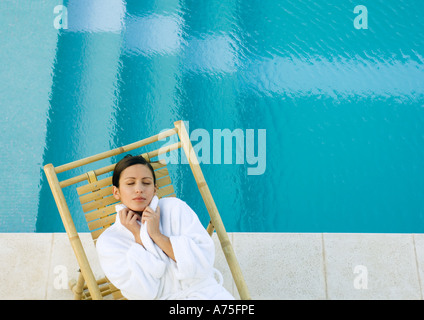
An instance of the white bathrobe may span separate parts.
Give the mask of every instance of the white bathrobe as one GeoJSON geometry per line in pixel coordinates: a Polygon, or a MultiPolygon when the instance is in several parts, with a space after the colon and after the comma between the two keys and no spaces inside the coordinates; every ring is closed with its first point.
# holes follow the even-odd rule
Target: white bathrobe
{"type": "MultiPolygon", "coordinates": [[[[170,238],[176,262],[169,258],[152,240],[147,232],[147,222],[141,225],[140,234],[143,246],[135,242],[133,234],[121,224],[117,213],[115,223],[98,237],[96,246],[101,266],[106,276],[122,293],[127,299],[235,299],[222,285],[222,276],[219,271],[213,268],[215,253],[214,243],[191,208],[183,201],[177,198],[164,198],[159,200],[160,212],[160,231],[170,238]],[[216,279],[215,275],[219,277],[219,283],[216,279]]],[[[123,209],[125,205],[116,205],[117,212],[123,209]]]]}

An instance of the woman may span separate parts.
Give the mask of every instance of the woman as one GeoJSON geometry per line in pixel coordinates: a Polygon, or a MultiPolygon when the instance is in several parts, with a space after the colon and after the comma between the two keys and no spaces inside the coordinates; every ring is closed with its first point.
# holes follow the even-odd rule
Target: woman
{"type": "Polygon", "coordinates": [[[116,206],[117,213],[115,223],[100,235],[96,245],[100,263],[107,277],[122,293],[127,299],[235,299],[222,285],[222,275],[213,267],[215,252],[213,241],[201,224],[197,216],[185,202],[176,198],[165,198],[158,200],[156,194],[157,190],[156,179],[153,168],[142,156],[132,156],[128,155],[117,163],[112,177],[113,195],[117,200],[121,200],[122,204],[116,206]],[[215,278],[214,273],[220,277],[220,284],[215,278]]]}

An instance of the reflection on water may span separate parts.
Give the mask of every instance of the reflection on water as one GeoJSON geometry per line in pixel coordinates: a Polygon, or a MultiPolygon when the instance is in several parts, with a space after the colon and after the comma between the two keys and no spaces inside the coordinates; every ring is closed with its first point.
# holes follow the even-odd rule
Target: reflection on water
{"type": "MultiPolygon", "coordinates": [[[[191,131],[201,127],[212,135],[213,129],[266,129],[266,172],[261,175],[246,175],[247,164],[202,164],[204,173],[228,231],[293,232],[423,232],[424,218],[424,147],[424,23],[420,15],[424,5],[405,1],[375,1],[368,4],[368,29],[355,29],[354,24],[356,2],[349,0],[318,3],[311,1],[234,1],[230,2],[164,1],[145,2],[116,0],[63,1],[67,11],[67,29],[56,30],[53,25],[55,1],[39,4],[2,5],[1,16],[2,57],[8,62],[0,77],[4,81],[17,78],[14,74],[47,74],[39,80],[20,76],[21,82],[10,85],[27,94],[17,94],[2,87],[1,109],[9,116],[2,123],[6,136],[5,145],[18,138],[11,155],[1,155],[5,163],[20,162],[14,169],[1,169],[6,182],[16,175],[27,184],[13,183],[13,194],[1,199],[9,203],[0,215],[0,231],[30,231],[47,232],[63,230],[52,196],[40,167],[48,162],[58,165],[141,139],[167,128],[180,119],[189,121],[191,131]],[[29,58],[19,49],[23,43],[32,49],[29,58]],[[12,40],[15,34],[20,34],[20,42],[12,40]],[[20,210],[13,203],[22,203],[20,210]]],[[[188,166],[170,165],[179,195],[198,212],[202,222],[207,223],[207,214],[198,194],[193,192],[194,179],[181,179],[189,170],[188,166]]],[[[72,213],[80,210],[76,194],[67,189],[72,213]]],[[[75,214],[77,228],[84,232],[83,220],[75,214]]]]}

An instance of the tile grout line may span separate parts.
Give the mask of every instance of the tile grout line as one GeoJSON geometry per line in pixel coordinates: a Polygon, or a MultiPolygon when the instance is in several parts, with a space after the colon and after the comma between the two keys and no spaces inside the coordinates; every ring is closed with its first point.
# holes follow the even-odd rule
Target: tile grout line
{"type": "MultiPolygon", "coordinates": [[[[233,277],[232,280],[231,286],[232,290],[231,294],[235,297],[236,297],[236,292],[238,295],[238,293],[233,277]]],[[[230,237],[230,241],[234,251],[235,251],[235,246],[233,233],[228,233],[229,237],[230,237]]],[[[238,262],[238,259],[237,260],[238,262]]]]}
{"type": "Polygon", "coordinates": [[[321,233],[322,252],[323,262],[324,283],[325,295],[325,299],[328,300],[328,291],[327,276],[326,259],[325,250],[324,233],[321,233]]]}
{"type": "Polygon", "coordinates": [[[413,242],[414,251],[416,266],[417,271],[418,283],[420,290],[420,299],[423,300],[423,294],[421,281],[419,265],[417,252],[416,247],[415,236],[416,235],[412,234],[412,238],[413,242]]]}

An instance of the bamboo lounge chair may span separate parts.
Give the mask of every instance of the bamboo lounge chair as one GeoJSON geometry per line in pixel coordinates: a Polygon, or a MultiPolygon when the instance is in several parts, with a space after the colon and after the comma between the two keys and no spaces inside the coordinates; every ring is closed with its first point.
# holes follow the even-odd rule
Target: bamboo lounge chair
{"type": "Polygon", "coordinates": [[[99,299],[111,295],[115,300],[124,298],[118,289],[111,284],[107,278],[96,280],[77,232],[62,189],[71,186],[76,187],[86,220],[94,242],[103,231],[115,221],[115,206],[119,201],[112,196],[112,181],[111,176],[104,178],[97,178],[102,175],[113,171],[115,164],[93,170],[87,172],[62,181],[58,180],[57,174],[136,149],[147,146],[162,139],[176,134],[180,139],[177,143],[142,154],[153,166],[157,180],[159,198],[163,196],[175,196],[174,189],[164,160],[154,161],[149,160],[159,155],[182,147],[187,157],[192,173],[211,219],[207,229],[211,237],[215,229],[241,299],[251,299],[234,251],[213,198],[206,182],[183,122],[175,121],[174,128],[134,143],[56,167],[49,163],[43,167],[64,226],[77,260],[80,270],[78,281],[71,286],[75,299],[99,299]],[[86,180],[87,184],[77,187],[75,185],[86,180]]]}

